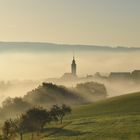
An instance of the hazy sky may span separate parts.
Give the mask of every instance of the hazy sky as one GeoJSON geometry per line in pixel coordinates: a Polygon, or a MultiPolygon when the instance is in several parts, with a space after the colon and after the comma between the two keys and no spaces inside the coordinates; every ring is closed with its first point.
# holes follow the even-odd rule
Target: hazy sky
{"type": "Polygon", "coordinates": [[[0,41],[27,41],[46,42],[67,43],[90,44],[101,45],[124,46],[136,47],[140,47],[140,0],[0,0],[0,41]]]}

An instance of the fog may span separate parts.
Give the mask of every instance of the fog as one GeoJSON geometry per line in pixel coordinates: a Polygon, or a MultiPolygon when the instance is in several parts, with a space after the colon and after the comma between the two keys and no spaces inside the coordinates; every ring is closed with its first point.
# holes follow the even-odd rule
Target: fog
{"type": "MultiPolygon", "coordinates": [[[[61,52],[56,52],[52,53],[4,53],[0,54],[0,79],[3,80],[11,80],[16,79],[23,80],[27,79],[34,80],[46,79],[50,77],[60,77],[66,72],[70,72],[70,67],[73,55],[72,52],[66,53],[68,52],[59,53],[61,52]]],[[[111,53],[104,52],[106,53],[100,52],[75,52],[75,57],[77,65],[77,71],[78,75],[94,74],[96,72],[108,73],[112,71],[133,71],[134,69],[138,69],[140,68],[139,57],[139,53],[134,52],[132,53],[111,53]]]]}
{"type": "MultiPolygon", "coordinates": [[[[66,72],[70,72],[71,68],[70,68],[73,55],[72,51],[70,52],[58,52],[54,51],[56,52],[43,52],[39,53],[35,52],[36,53],[17,52],[5,53],[7,52],[0,53],[0,81],[5,81],[5,82],[13,80],[22,80],[20,81],[28,80],[32,80],[32,84],[26,85],[28,84],[23,84],[22,86],[16,85],[4,91],[0,89],[0,94],[1,100],[6,97],[11,96],[11,97],[18,96],[22,96],[27,93],[26,92],[31,90],[37,86],[43,81],[44,81],[49,78],[59,78],[66,72]]],[[[107,52],[99,51],[95,52],[85,51],[87,52],[80,51],[82,52],[79,51],[75,52],[75,57],[77,65],[77,73],[79,77],[82,77],[87,75],[88,74],[95,74],[96,72],[100,72],[104,74],[107,74],[111,72],[116,72],[123,71],[130,72],[136,69],[140,69],[139,57],[139,53],[137,52],[107,52]]],[[[116,86],[111,84],[106,84],[108,91],[109,96],[118,95],[122,93],[126,93],[140,90],[140,89],[137,85],[137,87],[131,86],[126,87],[124,86],[120,86],[121,84],[116,86]]]]}

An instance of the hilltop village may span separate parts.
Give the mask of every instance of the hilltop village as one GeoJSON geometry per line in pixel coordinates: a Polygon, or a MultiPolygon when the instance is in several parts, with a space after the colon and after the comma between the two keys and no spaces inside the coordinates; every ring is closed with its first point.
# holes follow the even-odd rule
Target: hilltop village
{"type": "Polygon", "coordinates": [[[77,66],[76,61],[74,55],[72,60],[71,67],[71,72],[64,73],[60,78],[51,78],[46,80],[49,81],[56,83],[63,82],[74,82],[83,81],[98,80],[102,80],[104,81],[117,83],[118,82],[127,82],[125,81],[132,83],[140,83],[140,70],[135,70],[131,72],[110,72],[109,74],[105,75],[101,74],[103,73],[97,72],[93,75],[88,75],[84,77],[79,77],[77,74],[77,66]]]}

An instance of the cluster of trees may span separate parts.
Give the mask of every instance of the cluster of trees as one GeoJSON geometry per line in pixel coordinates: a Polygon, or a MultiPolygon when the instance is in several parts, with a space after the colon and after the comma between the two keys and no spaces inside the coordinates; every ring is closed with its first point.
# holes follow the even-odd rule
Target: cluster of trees
{"type": "Polygon", "coordinates": [[[56,105],[53,105],[49,111],[41,107],[34,107],[28,110],[20,116],[18,118],[14,119],[10,119],[5,121],[3,126],[2,129],[3,135],[1,136],[1,140],[10,140],[14,138],[18,135],[20,138],[20,140],[23,140],[23,135],[26,133],[31,133],[32,137],[32,140],[34,139],[34,134],[36,133],[39,135],[46,126],[48,124],[52,122],[53,121],[60,121],[61,125],[63,120],[63,119],[66,114],[71,113],[71,108],[68,106],[64,104],[60,106],[56,105]]]}
{"type": "Polygon", "coordinates": [[[2,120],[2,121],[9,118],[9,116],[12,118],[25,111],[29,109],[30,108],[34,107],[36,105],[46,107],[51,106],[55,104],[64,104],[71,105],[74,103],[78,103],[80,102],[78,97],[73,92],[62,86],[58,86],[54,84],[50,83],[42,83],[42,85],[41,85],[37,88],[28,93],[23,97],[17,97],[13,98],[9,97],[5,99],[2,103],[2,105],[0,108],[0,120],[2,120]]]}
{"type": "Polygon", "coordinates": [[[107,97],[107,91],[105,86],[104,85],[104,84],[93,82],[88,82],[84,83],[81,83],[77,84],[74,90],[80,94],[82,96],[88,99],[88,101],[92,101],[104,99],[107,97]]]}
{"type": "Polygon", "coordinates": [[[24,112],[30,108],[34,107],[33,106],[33,105],[24,100],[20,97],[11,98],[9,97],[2,102],[2,106],[0,108],[0,120],[2,120],[2,121],[8,118],[9,118],[9,116],[12,118],[22,113],[23,112],[24,112]]]}
{"type": "Polygon", "coordinates": [[[49,105],[53,105],[54,103],[61,104],[59,103],[68,104],[80,104],[84,102],[85,101],[84,98],[83,98],[78,94],[70,89],[66,88],[66,87],[50,83],[42,83],[42,85],[41,85],[35,89],[27,93],[27,94],[22,98],[26,101],[32,104],[38,104],[42,106],[47,105],[47,106],[49,105]]]}
{"type": "Polygon", "coordinates": [[[85,83],[81,83],[76,85],[76,87],[72,88],[67,88],[63,86],[59,86],[51,83],[43,83],[40,86],[29,92],[23,97],[8,98],[4,100],[1,107],[0,108],[0,120],[6,119],[10,116],[11,118],[14,117],[30,108],[31,108],[35,105],[46,107],[51,106],[55,104],[66,104],[72,106],[72,105],[76,105],[83,104],[95,101],[95,100],[99,100],[103,99],[107,97],[107,91],[104,85],[99,83],[91,82],[87,82],[85,83]]]}

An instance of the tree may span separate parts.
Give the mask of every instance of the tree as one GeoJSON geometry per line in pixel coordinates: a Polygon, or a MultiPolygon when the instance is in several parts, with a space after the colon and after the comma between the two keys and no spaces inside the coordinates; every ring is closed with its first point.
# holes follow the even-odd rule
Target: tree
{"type": "Polygon", "coordinates": [[[61,110],[62,113],[60,113],[60,119],[62,125],[62,123],[63,117],[67,114],[71,113],[71,108],[70,107],[65,105],[64,103],[61,107],[62,112],[61,110]]]}
{"type": "Polygon", "coordinates": [[[57,105],[53,105],[50,111],[50,115],[52,120],[54,121],[58,121],[60,119],[58,118],[60,109],[57,105]]]}
{"type": "Polygon", "coordinates": [[[66,114],[71,113],[71,108],[70,107],[65,105],[64,103],[63,105],[59,107],[60,106],[55,105],[52,107],[50,113],[53,119],[57,121],[60,120],[61,125],[62,124],[63,119],[66,114]]]}
{"type": "Polygon", "coordinates": [[[59,107],[60,106],[54,105],[49,112],[41,107],[35,107],[28,110],[23,114],[17,118],[12,120],[12,119],[7,120],[5,121],[2,129],[3,135],[4,140],[9,140],[14,138],[18,135],[17,134],[20,136],[20,140],[23,140],[23,134],[27,132],[31,132],[32,134],[32,140],[34,139],[34,132],[37,132],[38,134],[42,131],[46,124],[53,120],[58,121],[59,119],[62,125],[62,122],[63,118],[66,114],[71,112],[71,108],[70,107],[63,104],[63,105],[59,107]]]}
{"type": "Polygon", "coordinates": [[[22,113],[22,111],[26,111],[28,109],[32,107],[33,106],[29,103],[23,100],[22,98],[17,97],[15,98],[8,98],[4,101],[2,103],[2,109],[1,107],[0,112],[3,116],[3,118],[7,118],[9,115],[12,119],[13,118],[18,115],[22,113]]]}
{"type": "Polygon", "coordinates": [[[24,117],[23,116],[25,115],[21,115],[20,117],[16,119],[11,121],[12,127],[14,128],[15,132],[15,133],[19,134],[20,138],[20,140],[23,140],[23,133],[25,133],[26,129],[25,125],[26,127],[26,125],[24,121],[24,117]]]}
{"type": "Polygon", "coordinates": [[[13,125],[13,121],[10,119],[5,121],[3,126],[2,129],[4,140],[8,140],[15,136],[16,135],[15,128],[13,125]]]}
{"type": "Polygon", "coordinates": [[[6,120],[4,123],[4,124],[2,128],[3,136],[5,140],[8,140],[8,138],[10,134],[11,124],[9,120],[6,120]]]}
{"type": "Polygon", "coordinates": [[[11,138],[16,136],[16,134],[19,134],[20,138],[20,140],[23,140],[23,134],[26,130],[26,127],[27,125],[24,120],[24,116],[23,118],[24,115],[22,115],[18,118],[13,120],[11,119],[5,121],[2,129],[4,137],[4,140],[8,140],[11,139],[11,138]]]}
{"type": "Polygon", "coordinates": [[[23,123],[26,130],[32,132],[32,140],[33,138],[33,133],[35,132],[39,132],[43,129],[47,122],[48,124],[51,120],[50,115],[48,111],[40,107],[35,107],[33,108],[32,108],[27,111],[26,112],[22,117],[23,121],[22,123],[23,123]]]}
{"type": "Polygon", "coordinates": [[[28,110],[25,114],[30,121],[31,119],[30,124],[30,125],[36,129],[37,129],[41,130],[45,125],[45,124],[50,122],[51,119],[50,118],[49,112],[46,111],[48,110],[41,108],[43,107],[35,107],[33,108],[28,110]]]}

